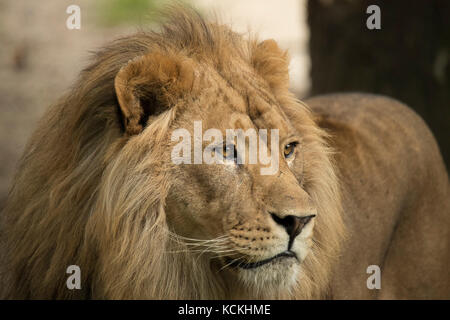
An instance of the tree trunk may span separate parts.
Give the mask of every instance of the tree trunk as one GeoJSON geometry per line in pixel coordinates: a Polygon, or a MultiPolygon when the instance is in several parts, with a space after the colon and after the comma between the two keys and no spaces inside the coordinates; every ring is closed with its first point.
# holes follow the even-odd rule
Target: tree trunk
{"type": "Polygon", "coordinates": [[[450,1],[442,0],[419,0],[415,1],[397,0],[375,1],[360,0],[356,1],[346,0],[309,0],[308,5],[308,19],[311,35],[310,41],[312,90],[311,95],[334,92],[357,91],[376,93],[390,96],[407,104],[424,118],[436,137],[448,169],[450,165],[450,1]],[[366,26],[366,20],[371,15],[366,13],[367,6],[377,4],[381,10],[381,30],[369,30],[366,26]]]}

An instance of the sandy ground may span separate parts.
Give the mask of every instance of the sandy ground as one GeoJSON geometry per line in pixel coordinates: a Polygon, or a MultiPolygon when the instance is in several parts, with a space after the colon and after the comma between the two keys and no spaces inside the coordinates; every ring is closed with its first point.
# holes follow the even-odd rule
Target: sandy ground
{"type": "MultiPolygon", "coordinates": [[[[44,111],[53,102],[73,83],[78,73],[87,63],[90,51],[121,35],[133,32],[137,26],[128,26],[109,28],[102,27],[95,23],[96,11],[89,0],[0,0],[0,209],[4,202],[14,169],[26,142],[44,111]],[[82,24],[80,30],[68,30],[66,26],[67,13],[66,8],[73,3],[81,7],[82,24]]],[[[206,12],[215,11],[226,22],[231,22],[237,31],[244,32],[248,30],[257,31],[262,38],[276,38],[282,47],[290,50],[293,59],[290,72],[294,82],[294,89],[301,94],[307,91],[309,84],[308,74],[309,68],[309,59],[305,48],[308,40],[308,34],[300,26],[305,23],[304,11],[304,0],[261,1],[253,0],[242,1],[238,0],[215,1],[209,0],[196,0],[192,2],[206,12]]]]}

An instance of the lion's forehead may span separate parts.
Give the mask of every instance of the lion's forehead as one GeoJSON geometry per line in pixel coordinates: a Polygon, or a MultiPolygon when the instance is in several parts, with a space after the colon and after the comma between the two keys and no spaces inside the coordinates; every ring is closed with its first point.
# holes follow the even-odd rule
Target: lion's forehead
{"type": "Polygon", "coordinates": [[[205,129],[216,128],[220,130],[233,129],[278,129],[280,135],[287,135],[289,130],[293,130],[291,125],[278,102],[273,96],[266,84],[256,76],[251,79],[247,72],[244,76],[228,75],[228,77],[221,75],[213,77],[212,81],[207,84],[204,93],[204,98],[199,110],[203,114],[202,118],[206,120],[205,129]]]}

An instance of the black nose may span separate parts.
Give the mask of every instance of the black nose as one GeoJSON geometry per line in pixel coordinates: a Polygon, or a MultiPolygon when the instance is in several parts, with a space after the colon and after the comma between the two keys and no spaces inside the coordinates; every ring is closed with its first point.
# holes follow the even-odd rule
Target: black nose
{"type": "Polygon", "coordinates": [[[276,214],[271,213],[273,220],[278,224],[284,227],[286,231],[290,237],[290,241],[289,248],[295,238],[300,234],[303,228],[307,225],[310,220],[317,215],[299,216],[290,215],[281,217],[276,214]]]}

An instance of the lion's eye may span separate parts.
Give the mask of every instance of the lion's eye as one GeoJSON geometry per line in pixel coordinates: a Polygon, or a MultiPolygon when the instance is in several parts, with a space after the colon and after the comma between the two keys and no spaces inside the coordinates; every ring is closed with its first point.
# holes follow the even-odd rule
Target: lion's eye
{"type": "Polygon", "coordinates": [[[234,144],[223,145],[222,155],[224,159],[237,161],[237,152],[234,144]]]}
{"type": "Polygon", "coordinates": [[[288,158],[292,156],[295,150],[295,146],[299,143],[295,142],[293,142],[286,145],[285,144],[284,150],[284,154],[285,158],[288,158]]]}

